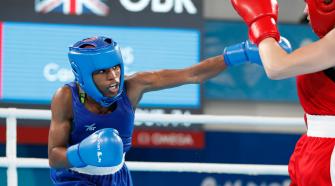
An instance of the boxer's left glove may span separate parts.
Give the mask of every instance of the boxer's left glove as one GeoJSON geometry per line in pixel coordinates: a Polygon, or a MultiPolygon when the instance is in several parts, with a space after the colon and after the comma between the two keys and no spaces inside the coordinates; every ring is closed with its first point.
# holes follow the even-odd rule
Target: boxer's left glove
{"type": "MultiPolygon", "coordinates": [[[[262,62],[259,53],[258,47],[254,44],[247,40],[247,41],[237,44],[226,47],[223,52],[224,60],[224,61],[227,66],[233,66],[246,63],[254,63],[262,66],[262,62]]],[[[290,43],[286,38],[282,37],[281,36],[279,43],[278,43],[286,52],[290,53],[292,50],[291,44],[290,43]]]]}
{"type": "Polygon", "coordinates": [[[100,167],[110,167],[118,165],[123,162],[123,145],[122,140],[119,135],[117,130],[110,128],[106,128],[97,131],[92,134],[79,143],[71,146],[67,150],[67,158],[70,164],[74,167],[84,167],[90,165],[100,167]]]}

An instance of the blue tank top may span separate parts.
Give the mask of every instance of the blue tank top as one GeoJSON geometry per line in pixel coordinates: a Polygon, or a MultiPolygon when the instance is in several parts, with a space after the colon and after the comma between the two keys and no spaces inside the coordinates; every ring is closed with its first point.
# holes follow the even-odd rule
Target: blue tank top
{"type": "Polygon", "coordinates": [[[116,102],[117,106],[113,112],[106,114],[98,114],[90,112],[80,101],[78,89],[75,82],[65,84],[70,87],[72,91],[72,99],[73,117],[71,134],[70,135],[69,146],[80,142],[91,134],[100,129],[105,128],[113,128],[117,130],[123,142],[124,152],[126,152],[131,148],[131,144],[132,136],[134,125],[134,112],[130,101],[127,96],[125,87],[120,97],[116,102]]]}

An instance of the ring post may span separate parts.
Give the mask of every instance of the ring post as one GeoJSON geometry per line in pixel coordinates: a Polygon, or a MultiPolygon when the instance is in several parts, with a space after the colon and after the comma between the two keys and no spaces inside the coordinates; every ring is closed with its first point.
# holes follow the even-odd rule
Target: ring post
{"type": "Polygon", "coordinates": [[[6,128],[7,126],[6,139],[7,143],[6,144],[6,156],[8,161],[7,178],[7,185],[13,186],[17,186],[18,184],[18,178],[16,165],[17,153],[17,127],[17,120],[15,115],[16,111],[16,108],[9,108],[8,111],[9,115],[6,119],[6,128]]]}

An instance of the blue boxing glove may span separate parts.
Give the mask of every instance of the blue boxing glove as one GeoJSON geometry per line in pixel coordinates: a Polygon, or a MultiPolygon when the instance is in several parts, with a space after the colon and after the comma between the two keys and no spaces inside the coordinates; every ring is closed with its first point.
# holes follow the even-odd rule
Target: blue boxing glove
{"type": "MultiPolygon", "coordinates": [[[[254,63],[262,66],[262,62],[260,57],[259,52],[257,45],[253,44],[248,40],[241,43],[229,46],[225,48],[223,52],[224,60],[225,64],[228,66],[233,66],[242,64],[247,63],[254,63]]],[[[281,36],[279,43],[279,44],[285,51],[289,53],[292,52],[292,48],[290,43],[286,38],[282,37],[281,36]]]]}
{"type": "Polygon", "coordinates": [[[67,158],[70,164],[75,167],[84,167],[90,165],[100,167],[110,167],[118,165],[123,162],[123,145],[122,140],[119,135],[117,130],[110,128],[106,128],[97,131],[92,134],[83,140],[79,143],[71,146],[67,149],[67,158]]]}

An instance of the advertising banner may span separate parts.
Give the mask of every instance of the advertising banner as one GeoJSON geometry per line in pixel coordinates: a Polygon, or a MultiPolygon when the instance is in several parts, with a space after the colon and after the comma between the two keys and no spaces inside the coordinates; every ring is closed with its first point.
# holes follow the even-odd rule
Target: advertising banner
{"type": "MultiPolygon", "coordinates": [[[[2,81],[2,99],[6,101],[37,103],[49,103],[55,91],[65,83],[75,80],[74,79],[67,57],[68,46],[76,41],[89,36],[102,35],[111,37],[120,44],[125,66],[125,74],[130,75],[137,72],[148,71],[153,71],[163,69],[181,69],[198,63],[200,59],[200,32],[192,29],[152,28],[139,27],[135,28],[102,26],[91,26],[56,24],[30,23],[3,22],[2,57],[2,71],[1,75],[2,81]]],[[[144,95],[139,105],[143,107],[167,107],[200,108],[201,101],[200,90],[200,85],[193,84],[170,89],[162,90],[158,92],[150,92],[144,95]]]]}
{"type": "Polygon", "coordinates": [[[143,148],[169,148],[192,149],[200,149],[204,148],[205,138],[205,131],[183,130],[168,130],[142,129],[138,129],[134,131],[133,138],[133,146],[143,148]]]}
{"type": "Polygon", "coordinates": [[[76,24],[126,26],[142,26],[157,27],[202,28],[202,0],[166,0],[164,1],[158,0],[80,0],[0,0],[0,19],[6,21],[58,23],[76,24]]]}

